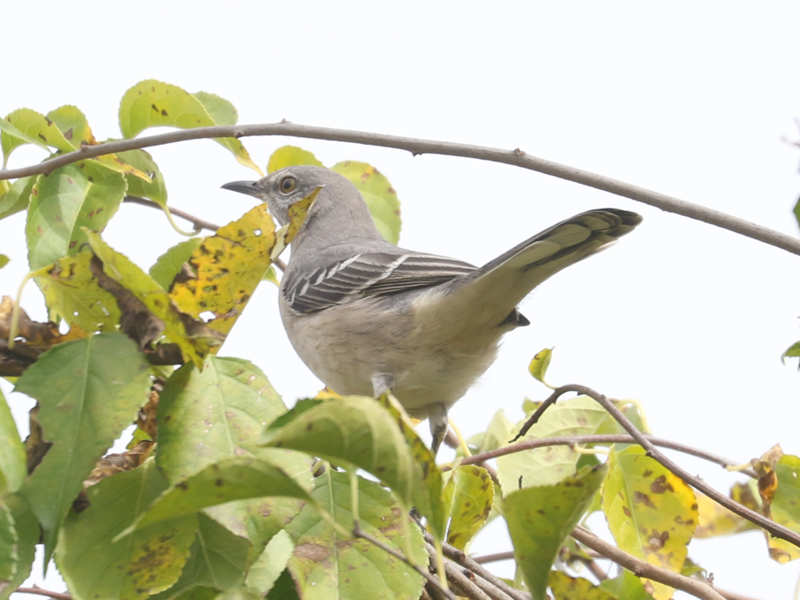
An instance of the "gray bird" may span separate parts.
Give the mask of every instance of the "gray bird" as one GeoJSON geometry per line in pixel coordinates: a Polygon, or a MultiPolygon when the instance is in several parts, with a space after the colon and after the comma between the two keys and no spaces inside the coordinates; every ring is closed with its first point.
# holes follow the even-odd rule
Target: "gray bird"
{"type": "Polygon", "coordinates": [[[331,170],[314,166],[295,166],[282,169],[256,181],[235,181],[221,187],[253,196],[267,202],[270,212],[282,225],[287,223],[289,206],[319,191],[306,219],[291,245],[291,255],[280,285],[279,300],[280,314],[289,339],[302,360],[329,388],[341,394],[377,395],[391,390],[412,417],[429,419],[435,453],[447,429],[447,411],[495,360],[499,339],[508,331],[530,323],[515,307],[537,285],[560,270],[600,250],[633,229],[642,219],[637,213],[616,209],[597,209],[578,214],[535,235],[479,268],[459,260],[400,248],[382,239],[358,190],[349,180],[331,170]]]}

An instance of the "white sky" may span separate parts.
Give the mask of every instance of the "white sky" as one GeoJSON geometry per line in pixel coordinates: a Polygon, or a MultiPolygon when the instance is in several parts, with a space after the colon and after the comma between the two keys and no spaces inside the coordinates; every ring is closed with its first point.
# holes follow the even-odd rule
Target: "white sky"
{"type": "MultiPolygon", "coordinates": [[[[396,10],[374,3],[138,2],[123,6],[106,3],[7,3],[3,8],[3,81],[0,85],[0,114],[24,106],[43,112],[70,102],[85,111],[97,138],[119,136],[116,108],[125,89],[147,77],[221,95],[238,106],[241,123],[289,121],[512,148],[614,177],[740,216],[793,235],[798,232],[791,210],[798,195],[798,152],[780,139],[799,136],[792,119],[800,115],[797,42],[800,5],[793,3],[693,2],[652,2],[402,3],[396,10]]],[[[260,138],[244,140],[256,162],[264,166],[271,150],[289,141],[312,151],[327,165],[347,158],[371,162],[388,176],[403,203],[402,246],[454,256],[480,264],[558,220],[592,207],[613,206],[641,212],[644,224],[610,250],[573,267],[544,284],[521,305],[533,325],[507,335],[497,363],[450,413],[467,435],[483,429],[497,408],[518,419],[523,397],[543,398],[547,391],[527,374],[527,362],[541,347],[556,346],[549,381],[583,383],[612,396],[639,399],[654,433],[745,461],[779,442],[787,452],[800,454],[797,370],[780,362],[781,351],[800,337],[798,256],[612,195],[507,166],[320,141],[260,138]]],[[[218,188],[223,182],[254,177],[214,142],[200,141],[151,150],[166,176],[171,204],[222,224],[250,207],[247,198],[218,188]]],[[[262,285],[222,352],[255,360],[288,402],[315,393],[319,386],[290,348],[277,316],[275,287],[262,285]]],[[[768,559],[760,533],[691,545],[690,555],[715,575],[718,586],[763,598],[790,598],[799,565],[779,566],[768,559]]],[[[156,211],[124,205],[104,236],[145,268],[178,239],[156,211]]],[[[25,271],[22,216],[0,221],[0,251],[13,259],[0,273],[0,293],[14,294],[25,271]]],[[[678,458],[723,490],[737,478],[712,467],[678,458]]],[[[472,548],[480,553],[509,549],[498,529],[472,548]]],[[[31,284],[22,302],[34,318],[44,317],[41,300],[31,284]]],[[[41,151],[19,149],[11,167],[41,160],[41,151]]],[[[16,393],[9,398],[22,415],[30,404],[16,393]]]]}

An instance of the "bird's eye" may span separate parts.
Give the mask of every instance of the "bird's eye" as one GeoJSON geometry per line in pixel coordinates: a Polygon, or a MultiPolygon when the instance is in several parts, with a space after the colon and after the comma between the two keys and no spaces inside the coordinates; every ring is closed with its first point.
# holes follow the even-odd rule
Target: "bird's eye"
{"type": "Polygon", "coordinates": [[[279,185],[280,191],[285,194],[290,193],[295,190],[297,183],[295,176],[287,175],[280,180],[279,185]]]}

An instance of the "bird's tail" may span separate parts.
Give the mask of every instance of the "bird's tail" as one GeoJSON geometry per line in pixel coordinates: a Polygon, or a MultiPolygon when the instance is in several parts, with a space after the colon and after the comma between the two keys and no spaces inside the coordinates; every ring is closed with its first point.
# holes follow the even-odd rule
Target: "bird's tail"
{"type": "MultiPolygon", "coordinates": [[[[454,288],[449,296],[456,303],[465,302],[473,305],[468,314],[481,315],[481,320],[499,324],[505,320],[517,304],[537,285],[555,273],[603,249],[636,227],[641,221],[641,217],[633,212],[616,209],[597,209],[578,214],[539,233],[494,259],[473,273],[454,283],[454,288]]],[[[454,314],[460,313],[454,305],[454,314]]]]}

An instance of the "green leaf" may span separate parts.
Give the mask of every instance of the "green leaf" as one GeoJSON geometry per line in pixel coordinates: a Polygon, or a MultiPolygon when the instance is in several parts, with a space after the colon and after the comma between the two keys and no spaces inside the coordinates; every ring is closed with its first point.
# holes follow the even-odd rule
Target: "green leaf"
{"type": "Polygon", "coordinates": [[[204,512],[235,534],[249,539],[256,550],[261,549],[297,515],[305,504],[301,499],[283,497],[262,497],[258,498],[235,501],[207,508],[204,512]]]}
{"type": "Polygon", "coordinates": [[[0,218],[4,218],[11,215],[26,209],[29,204],[31,192],[35,182],[41,177],[36,175],[23,178],[17,179],[4,194],[0,195],[0,218]]]}
{"type": "Polygon", "coordinates": [[[175,277],[181,270],[183,266],[189,259],[196,248],[200,246],[203,241],[203,238],[191,238],[191,239],[181,242],[172,247],[159,257],[149,271],[150,276],[165,290],[169,290],[175,277]]]}
{"type": "Polygon", "coordinates": [[[53,121],[61,133],[72,149],[76,149],[83,144],[91,144],[95,143],[95,139],[87,120],[84,114],[77,107],[70,105],[65,105],[51,111],[47,114],[46,119],[53,121]]]}
{"type": "Polygon", "coordinates": [[[787,358],[791,358],[800,357],[800,341],[793,344],[783,352],[781,359],[784,360],[787,358]]]}
{"type": "Polygon", "coordinates": [[[113,331],[119,322],[121,314],[116,301],[110,293],[99,287],[96,279],[89,266],[93,255],[90,248],[86,248],[74,256],[59,259],[48,269],[40,273],[35,279],[45,298],[51,320],[56,321],[63,319],[71,325],[77,325],[86,332],[103,331],[113,331]]]}
{"type": "Polygon", "coordinates": [[[389,242],[394,244],[398,242],[401,228],[400,205],[396,192],[389,182],[387,178],[374,167],[366,163],[351,161],[344,161],[334,165],[331,169],[347,178],[359,189],[382,236],[389,242]]]}
{"type": "Polygon", "coordinates": [[[450,509],[450,519],[446,542],[464,551],[471,538],[486,524],[491,511],[494,497],[494,488],[492,480],[485,468],[474,465],[461,465],[454,470],[445,489],[445,496],[451,496],[450,509]]]}
{"type": "Polygon", "coordinates": [[[15,389],[38,400],[40,407],[38,418],[44,430],[44,438],[53,444],[43,459],[22,487],[22,492],[42,525],[48,560],[60,525],[70,506],[82,487],[82,483],[97,461],[120,433],[136,416],[138,409],[146,399],[150,383],[148,372],[149,366],[130,339],[123,335],[112,332],[58,345],[41,355],[35,363],[26,369],[15,389]]]}
{"type": "Polygon", "coordinates": [[[377,399],[390,414],[399,427],[412,454],[414,472],[413,505],[419,513],[426,517],[428,521],[428,527],[432,535],[440,540],[444,537],[446,521],[447,517],[443,494],[443,476],[435,461],[435,457],[428,446],[420,438],[411,424],[397,400],[387,394],[384,394],[377,399]]]}
{"type": "MultiPolygon", "coordinates": [[[[420,595],[424,581],[418,574],[405,564],[364,539],[355,539],[350,536],[343,537],[310,506],[306,506],[302,511],[286,528],[295,542],[294,553],[288,566],[303,600],[362,600],[366,598],[391,598],[397,600],[416,600],[420,595]]],[[[382,542],[402,552],[406,545],[410,546],[412,560],[423,568],[428,564],[428,558],[419,529],[412,523],[406,528],[401,525],[400,519],[409,519],[404,507],[398,505],[387,491],[377,484],[358,477],[359,523],[363,531],[382,542]],[[404,529],[409,533],[409,539],[404,538],[404,529]]],[[[313,496],[319,505],[325,506],[336,522],[349,531],[353,526],[349,476],[328,469],[325,474],[317,478],[313,496]]]]}
{"type": "Polygon", "coordinates": [[[74,150],[74,146],[70,143],[52,120],[31,109],[22,108],[9,113],[4,120],[0,120],[0,143],[4,156],[4,165],[7,164],[8,159],[13,150],[22,145],[30,143],[44,148],[53,147],[61,151],[66,152],[74,150]]]}
{"type": "Polygon", "coordinates": [[[127,174],[126,179],[128,186],[126,195],[148,198],[163,207],[167,204],[167,192],[164,178],[158,166],[149,153],[141,149],[128,150],[117,155],[121,160],[147,175],[150,181],[127,174]]]}
{"type": "Polygon", "coordinates": [[[493,416],[484,432],[475,435],[469,438],[468,443],[473,453],[481,453],[497,449],[508,444],[508,441],[513,437],[512,430],[512,425],[507,418],[503,410],[499,409],[493,416]]]}
{"type": "Polygon", "coordinates": [[[268,161],[267,170],[270,173],[289,166],[302,165],[324,166],[314,155],[314,154],[299,147],[290,145],[286,145],[279,148],[272,153],[268,161]]]}
{"type": "MultiPolygon", "coordinates": [[[[775,473],[777,477],[777,487],[770,506],[771,516],[773,520],[796,531],[800,531],[800,457],[789,455],[782,455],[775,465],[775,473]]],[[[800,557],[800,550],[792,544],[782,539],[773,537],[769,535],[768,540],[770,557],[783,564],[800,557]]]]}
{"type": "MultiPolygon", "coordinates": [[[[509,454],[497,458],[498,475],[504,495],[523,487],[553,484],[574,473],[581,454],[567,446],[551,446],[509,454]]],[[[562,400],[549,408],[520,441],[562,436],[569,436],[605,433],[618,433],[623,430],[603,408],[590,398],[585,396],[579,396],[562,400]]]]}
{"type": "MultiPolygon", "coordinates": [[[[629,446],[624,451],[612,450],[609,457],[609,472],[603,487],[602,504],[610,530],[619,548],[650,563],[679,573],[687,556],[687,544],[691,539],[698,521],[698,507],[693,491],[680,479],[655,460],[647,456],[640,446],[629,446]]],[[[644,587],[657,600],[665,600],[672,597],[672,588],[658,582],[647,580],[644,587]]]]}
{"type": "Polygon", "coordinates": [[[215,94],[201,91],[192,94],[203,106],[217,125],[233,125],[237,123],[238,119],[238,115],[237,111],[231,102],[215,94]]]}
{"type": "Polygon", "coordinates": [[[553,485],[526,488],[507,495],[503,500],[503,510],[514,548],[515,557],[534,600],[544,600],[550,568],[563,541],[580,519],[603,480],[606,473],[606,467],[602,465],[594,468],[583,468],[579,473],[553,485]]]}
{"type": "Polygon", "coordinates": [[[347,396],[323,402],[305,410],[290,411],[282,419],[282,426],[267,430],[263,443],[270,446],[298,450],[339,463],[344,463],[364,469],[377,477],[393,490],[407,507],[414,506],[424,515],[431,517],[435,535],[442,536],[444,513],[441,497],[441,476],[438,469],[422,451],[427,449],[422,442],[408,443],[402,419],[399,427],[397,418],[373,398],[358,396],[347,396]],[[428,464],[427,481],[423,477],[423,471],[415,460],[419,450],[421,460],[428,464]],[[438,482],[438,492],[432,492],[438,482]]]}
{"type": "Polygon", "coordinates": [[[247,588],[262,597],[273,588],[286,567],[293,553],[295,546],[291,537],[284,529],[273,536],[266,546],[263,551],[250,568],[245,581],[247,588]]]}
{"type": "Polygon", "coordinates": [[[529,371],[532,376],[539,381],[546,384],[544,379],[546,372],[551,360],[553,348],[545,348],[536,353],[529,365],[529,371]]]}
{"type": "Polygon", "coordinates": [[[86,162],[81,162],[64,166],[39,179],[32,190],[26,226],[29,263],[33,271],[53,263],[59,258],[77,253],[87,238],[83,227],[93,231],[102,231],[123,200],[126,189],[124,177],[119,174],[86,162]]]}
{"type": "Polygon", "coordinates": [[[281,574],[273,587],[267,595],[267,600],[300,600],[294,580],[292,578],[288,569],[286,569],[281,574]]]}
{"type": "MultiPolygon", "coordinates": [[[[138,83],[125,92],[120,104],[119,115],[120,126],[124,137],[133,137],[148,127],[167,126],[182,128],[192,128],[225,124],[230,124],[232,105],[221,98],[202,92],[197,95],[193,95],[176,86],[154,80],[146,80],[138,83]],[[204,102],[208,104],[214,113],[210,113],[204,102]],[[215,116],[223,120],[215,121],[215,116]]],[[[237,138],[220,138],[215,140],[231,151],[240,163],[259,172],[259,168],[251,159],[247,151],[237,138]]]]}
{"type": "Polygon", "coordinates": [[[652,600],[652,597],[645,589],[641,579],[631,572],[626,569],[621,569],[621,573],[616,578],[603,580],[600,585],[601,588],[610,592],[620,600],[652,600]]]}
{"type": "Polygon", "coordinates": [[[160,396],[158,417],[159,425],[158,463],[172,482],[182,479],[219,460],[239,456],[257,456],[271,461],[280,466],[308,490],[311,486],[310,459],[302,454],[286,450],[261,448],[257,441],[265,426],[287,410],[285,406],[261,370],[248,361],[240,359],[210,357],[202,371],[186,364],[172,374],[160,396]]]}
{"type": "Polygon", "coordinates": [[[3,450],[0,454],[0,495],[6,492],[14,492],[18,490],[27,474],[26,465],[26,453],[9,407],[0,389],[0,446],[3,450]]]}
{"type": "Polygon", "coordinates": [[[203,586],[222,591],[238,585],[243,581],[250,545],[247,540],[232,533],[205,514],[198,514],[198,525],[196,537],[191,548],[191,553],[177,582],[167,590],[153,597],[154,600],[166,600],[178,597],[187,590],[203,586]]]}
{"type": "Polygon", "coordinates": [[[0,586],[3,586],[5,581],[12,579],[16,572],[19,558],[18,553],[18,535],[16,529],[14,520],[10,509],[0,502],[0,586]]]}
{"type": "Polygon", "coordinates": [[[197,528],[197,519],[193,516],[162,522],[134,533],[118,541],[114,541],[122,529],[139,516],[144,508],[166,488],[167,483],[151,459],[139,468],[109,477],[87,490],[89,505],[84,511],[71,513],[64,523],[59,540],[59,552],[55,555],[58,569],[75,598],[111,598],[126,600],[145,598],[170,587],[177,581],[188,558],[197,528]]]}
{"type": "Polygon", "coordinates": [[[307,491],[278,466],[273,465],[262,459],[247,457],[237,457],[222,460],[208,466],[189,477],[178,482],[167,490],[152,503],[121,536],[125,536],[156,523],[196,513],[205,508],[236,500],[265,497],[287,497],[310,501],[307,491]]]}
{"type": "MultiPolygon", "coordinates": [[[[8,510],[13,523],[14,530],[13,534],[14,542],[13,552],[14,562],[12,575],[5,581],[0,582],[0,600],[7,600],[29,576],[35,553],[35,547],[39,540],[40,534],[39,524],[25,501],[19,496],[15,494],[6,496],[0,503],[4,511],[8,510]]],[[[0,540],[0,554],[6,553],[13,550],[0,540]]]]}
{"type": "Polygon", "coordinates": [[[560,571],[551,571],[549,574],[548,583],[555,600],[619,600],[619,597],[597,586],[587,579],[579,577],[572,577],[560,571]]]}
{"type": "Polygon", "coordinates": [[[8,264],[9,260],[8,256],[4,255],[5,254],[0,254],[0,268],[2,268],[8,264]]]}

